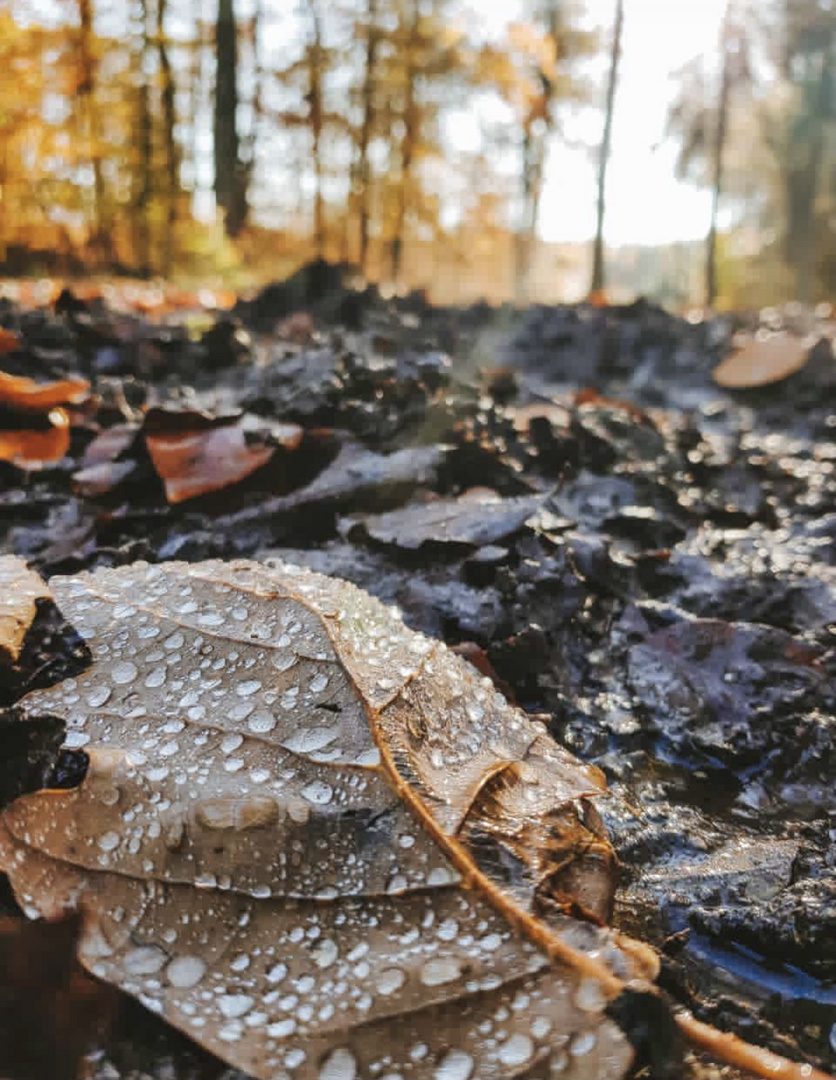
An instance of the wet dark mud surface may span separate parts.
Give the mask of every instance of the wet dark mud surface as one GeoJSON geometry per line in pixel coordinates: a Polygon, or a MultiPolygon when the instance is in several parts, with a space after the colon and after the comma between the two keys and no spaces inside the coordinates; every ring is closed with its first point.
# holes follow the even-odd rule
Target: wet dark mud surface
{"type": "MultiPolygon", "coordinates": [[[[229,314],[176,312],[155,319],[95,301],[27,312],[0,299],[0,323],[19,343],[0,357],[0,371],[43,381],[89,380],[89,391],[42,408],[19,386],[0,393],[0,554],[18,553],[46,575],[135,561],[239,556],[288,559],[353,581],[400,608],[408,624],[474,657],[519,705],[544,715],[558,740],[605,770],[613,791],[600,805],[622,863],[617,922],[662,949],[665,987],[704,1020],[832,1071],[836,1066],[836,372],[826,320],[815,326],[823,340],[804,369],[774,385],[743,391],[721,390],[710,372],[726,354],[734,319],[689,324],[643,302],[623,308],[555,307],[521,312],[431,310],[418,296],[392,302],[315,277],[267,291],[229,314]],[[56,407],[66,415],[67,447],[49,458],[31,433],[53,435],[56,407]]],[[[78,1022],[101,1047],[84,1065],[90,1076],[219,1077],[223,1068],[130,1004],[114,1002],[108,1035],[98,1036],[83,993],[78,1022]]],[[[77,640],[47,609],[37,618],[24,655],[3,674],[3,706],[10,706],[45,666],[79,663],[77,640]]],[[[29,747],[12,735],[13,715],[5,712],[0,734],[4,801],[40,774],[55,734],[47,725],[29,747]]],[[[38,1065],[1,1058],[0,1073],[34,1077],[38,1065]]],[[[18,917],[5,892],[1,902],[10,926],[18,917]]],[[[0,993],[2,1024],[9,1023],[7,986],[0,993]]]]}

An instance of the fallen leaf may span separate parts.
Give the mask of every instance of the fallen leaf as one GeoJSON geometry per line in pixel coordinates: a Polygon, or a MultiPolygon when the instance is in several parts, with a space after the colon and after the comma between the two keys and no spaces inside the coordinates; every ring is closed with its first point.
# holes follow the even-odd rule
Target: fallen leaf
{"type": "Polygon", "coordinates": [[[46,413],[60,405],[76,405],[85,402],[89,396],[90,385],[88,380],[80,378],[70,378],[51,382],[41,383],[24,376],[16,376],[0,371],[0,404],[8,406],[20,411],[46,413]]]}
{"type": "Polygon", "coordinates": [[[6,354],[15,351],[20,348],[21,343],[19,335],[14,332],[0,326],[0,355],[6,354]]]}
{"type": "Polygon", "coordinates": [[[35,468],[61,460],[70,449],[70,436],[69,417],[65,409],[52,408],[48,415],[47,421],[48,425],[37,428],[13,428],[5,430],[0,429],[0,460],[28,468],[35,468]]]}
{"type": "Polygon", "coordinates": [[[41,577],[35,572],[22,567],[20,559],[14,556],[0,556],[0,666],[18,661],[23,641],[36,615],[38,600],[50,597],[49,589],[41,577]]]}
{"type": "Polygon", "coordinates": [[[83,747],[90,764],[77,788],[22,795],[0,816],[0,861],[28,912],[48,918],[84,911],[78,956],[91,973],[119,986],[230,1063],[262,1078],[374,1076],[382,1054],[389,1070],[428,1080],[437,1076],[513,1077],[533,1063],[563,1065],[568,1047],[577,1077],[622,1077],[633,1056],[631,1045],[604,1009],[629,979],[648,990],[658,965],[652,952],[599,925],[611,899],[614,864],[611,848],[583,806],[604,787],[600,772],[579,762],[443,646],[407,629],[391,611],[353,585],[290,567],[212,563],[131,567],[51,580],[55,600],[100,659],[74,682],[28,695],[20,705],[30,719],[45,712],[65,720],[68,750],[83,747]],[[484,1034],[499,1013],[504,1017],[499,1039],[484,1034]]]}
{"type": "Polygon", "coordinates": [[[359,523],[368,536],[381,543],[394,545],[402,549],[413,550],[426,543],[446,543],[477,547],[494,543],[518,531],[542,506],[546,496],[538,495],[504,498],[493,491],[485,489],[473,489],[454,499],[440,499],[411,505],[401,509],[362,518],[359,523]]]}
{"type": "Polygon", "coordinates": [[[154,467],[164,484],[168,503],[175,504],[225,488],[241,481],[271,460],[275,452],[275,446],[255,443],[248,438],[243,426],[238,420],[208,418],[198,413],[170,413],[156,409],[147,414],[143,432],[146,445],[154,467]]]}
{"type": "Polygon", "coordinates": [[[432,479],[447,453],[446,446],[412,447],[386,455],[367,450],[352,441],[342,446],[337,456],[311,483],[286,495],[273,497],[253,506],[217,519],[216,529],[230,528],[303,509],[325,507],[338,508],[349,500],[354,506],[368,502],[389,504],[403,500],[403,494],[432,479]]]}
{"type": "Polygon", "coordinates": [[[135,439],[139,430],[139,425],[131,423],[113,425],[100,433],[86,446],[82,459],[82,464],[84,468],[114,461],[131,446],[135,439]]]}
{"type": "Polygon", "coordinates": [[[810,351],[811,341],[782,331],[746,338],[738,344],[735,352],[720,363],[712,372],[713,379],[720,386],[732,389],[742,389],[759,387],[781,381],[805,366],[810,351]]]}
{"type": "MultiPolygon", "coordinates": [[[[67,725],[62,770],[75,755],[85,761],[70,785],[20,796],[0,814],[0,862],[29,915],[51,919],[83,912],[77,955],[88,971],[126,991],[229,1063],[263,1079],[351,1080],[387,1069],[421,1080],[565,1073],[568,1052],[574,1078],[623,1078],[634,1056],[629,1041],[610,1015],[652,1016],[656,1038],[671,1018],[652,985],[659,963],[650,949],[601,925],[612,896],[613,852],[587,800],[605,788],[599,770],[580,763],[441,644],[407,629],[396,614],[353,585],[291,566],[209,562],[134,566],[51,580],[53,595],[99,660],[70,683],[32,692],[19,704],[23,718],[56,717],[67,725]]],[[[678,1013],[675,1021],[694,1043],[762,1076],[796,1077],[801,1067],[678,1013]]]]}

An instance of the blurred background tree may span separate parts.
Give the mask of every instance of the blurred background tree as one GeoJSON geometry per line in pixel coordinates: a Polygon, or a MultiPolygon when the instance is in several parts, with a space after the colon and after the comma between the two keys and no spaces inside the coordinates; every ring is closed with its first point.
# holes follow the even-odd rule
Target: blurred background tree
{"type": "Polygon", "coordinates": [[[317,256],[350,262],[368,277],[400,289],[428,286],[445,299],[545,299],[609,287],[613,295],[648,288],[669,302],[752,303],[795,296],[806,301],[832,298],[836,281],[836,7],[831,0],[728,0],[716,47],[682,68],[669,109],[668,135],[679,146],[679,173],[713,194],[701,298],[693,280],[700,256],[691,243],[641,255],[606,247],[607,162],[631,120],[617,108],[619,65],[631,48],[628,29],[645,0],[516,0],[484,21],[471,0],[0,0],[0,273],[129,273],[254,283],[317,256]],[[582,116],[589,121],[581,138],[598,167],[587,194],[591,245],[544,243],[544,227],[582,116]]]}

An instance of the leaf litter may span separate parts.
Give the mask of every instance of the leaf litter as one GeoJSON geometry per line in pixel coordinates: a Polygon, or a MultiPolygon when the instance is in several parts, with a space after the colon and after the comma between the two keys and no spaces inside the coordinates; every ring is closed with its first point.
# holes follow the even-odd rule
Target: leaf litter
{"type": "MultiPolygon", "coordinates": [[[[518,313],[430,308],[418,297],[383,299],[371,289],[306,295],[316,319],[297,339],[279,328],[295,292],[265,290],[257,311],[241,302],[227,313],[134,301],[131,289],[73,303],[71,293],[47,309],[4,298],[0,318],[18,344],[2,357],[5,372],[44,383],[88,378],[92,397],[80,405],[57,406],[69,420],[52,459],[0,462],[1,551],[22,555],[48,575],[167,558],[247,557],[300,564],[354,581],[402,611],[407,624],[438,639],[483,651],[485,667],[569,749],[605,770],[612,793],[595,799],[622,864],[615,923],[663,950],[663,985],[696,1016],[789,1056],[833,1067],[833,902],[832,683],[836,592],[834,448],[829,390],[834,384],[831,324],[820,323],[820,343],[790,382],[738,390],[718,388],[711,375],[738,329],[755,335],[758,318],[725,316],[691,326],[649,304],[541,307],[518,313]],[[278,447],[268,466],[199,498],[170,504],[139,432],[148,410],[202,411],[222,427],[240,415],[245,432],[278,447]],[[504,501],[550,491],[544,506],[518,530],[480,546],[432,541],[414,549],[377,541],[353,522],[406,508],[420,529],[417,509],[475,489],[490,488],[504,501]],[[667,669],[671,687],[691,687],[669,716],[649,673],[667,650],[632,650],[664,628],[694,619],[732,623],[725,659],[693,653],[667,669]],[[777,873],[778,891],[734,890],[733,863],[773,865],[776,844],[796,853],[789,880],[777,873]],[[793,657],[747,647],[767,628],[789,634],[793,657]],[[719,891],[700,901],[675,886],[680,866],[688,881],[703,870],[719,891]],[[730,753],[710,716],[727,714],[735,741],[730,753]],[[283,424],[305,428],[297,450],[283,449],[283,424]],[[817,656],[813,677],[799,682],[805,649],[817,656]],[[427,449],[431,464],[409,465],[413,448],[427,449]],[[342,447],[344,464],[367,467],[332,470],[342,447]],[[483,377],[485,360],[500,374],[483,377]]],[[[106,1039],[96,1078],[212,1075],[214,1066],[136,1007],[106,1039]]],[[[3,677],[3,704],[84,666],[84,646],[43,599],[18,659],[3,677]]],[[[2,800],[51,782],[59,720],[21,724],[4,715],[0,728],[2,800]]],[[[8,430],[47,427],[43,414],[6,412],[8,430]]],[[[61,751],[60,778],[78,781],[79,752],[61,751]]],[[[645,998],[637,1019],[622,1021],[634,1035],[649,1024],[645,998]]],[[[760,320],[771,333],[782,328],[780,311],[760,320]]],[[[711,1066],[686,1065],[709,1077],[711,1066]]]]}

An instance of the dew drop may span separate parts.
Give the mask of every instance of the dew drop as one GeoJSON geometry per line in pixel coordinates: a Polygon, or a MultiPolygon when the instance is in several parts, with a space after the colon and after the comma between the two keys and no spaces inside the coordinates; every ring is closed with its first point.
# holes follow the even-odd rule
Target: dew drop
{"type": "Polygon", "coordinates": [[[323,1060],[318,1076],[318,1080],[356,1080],[357,1074],[357,1062],[352,1052],[346,1048],[340,1048],[335,1050],[323,1060]]]}
{"type": "Polygon", "coordinates": [[[449,1051],[439,1063],[433,1074],[433,1080],[468,1080],[472,1077],[475,1063],[471,1055],[464,1051],[455,1049],[449,1051]]]}
{"type": "Polygon", "coordinates": [[[132,661],[124,660],[114,664],[111,670],[111,677],[114,683],[118,685],[126,685],[132,683],[136,678],[138,674],[138,668],[132,661]]]}
{"type": "Polygon", "coordinates": [[[251,1010],[255,1002],[253,997],[245,994],[224,994],[218,1000],[218,1006],[223,1016],[228,1019],[237,1019],[243,1016],[251,1010]]]}
{"type": "Polygon", "coordinates": [[[155,974],[163,968],[167,960],[165,952],[157,946],[144,946],[129,950],[124,956],[123,965],[126,972],[131,975],[146,975],[155,974]]]}
{"type": "Polygon", "coordinates": [[[535,1048],[532,1039],[525,1034],[517,1033],[506,1040],[499,1049],[498,1058],[501,1064],[512,1067],[524,1065],[532,1056],[535,1048]]]}
{"type": "Polygon", "coordinates": [[[309,802],[315,805],[325,805],[329,803],[333,796],[333,788],[325,782],[320,780],[316,780],[311,782],[301,789],[302,796],[309,802]]]}
{"type": "Polygon", "coordinates": [[[272,984],[276,984],[282,981],[288,974],[288,969],[285,963],[278,963],[271,968],[266,974],[267,981],[272,984]]]}
{"type": "Polygon", "coordinates": [[[159,667],[152,670],[146,677],[143,684],[148,688],[156,688],[161,686],[166,682],[167,672],[164,667],[159,667]]]}
{"type": "Polygon", "coordinates": [[[256,734],[264,734],[270,732],[276,725],[276,720],[274,716],[268,712],[264,711],[257,711],[251,715],[248,721],[248,727],[250,731],[256,734]]]}
{"type": "Polygon", "coordinates": [[[247,698],[258,692],[262,685],[260,680],[246,680],[237,684],[235,691],[238,696],[242,698],[247,698]]]}
{"type": "Polygon", "coordinates": [[[108,830],[99,836],[97,843],[100,849],[106,852],[114,851],[120,845],[120,835],[116,832],[112,830],[108,830]]]}
{"type": "Polygon", "coordinates": [[[169,983],[176,988],[188,989],[197,985],[203,977],[206,971],[206,963],[198,957],[186,955],[174,958],[168,965],[165,973],[169,983]]]}
{"type": "Polygon", "coordinates": [[[266,1031],[269,1037],[279,1039],[283,1039],[293,1034],[296,1030],[297,1025],[295,1020],[291,1018],[287,1018],[268,1025],[266,1031]]]}
{"type": "Polygon", "coordinates": [[[573,1056],[578,1057],[584,1056],[593,1050],[597,1042],[597,1035],[593,1032],[590,1031],[577,1034],[570,1045],[570,1052],[573,1056]]]}
{"type": "Polygon", "coordinates": [[[376,984],[378,992],[384,996],[389,996],[395,993],[402,988],[406,981],[405,973],[400,968],[390,968],[381,972],[377,979],[376,984]]]}
{"type": "Polygon", "coordinates": [[[95,708],[105,704],[111,696],[112,692],[111,686],[103,685],[99,685],[92,688],[86,697],[86,701],[89,707],[95,708]]]}
{"type": "Polygon", "coordinates": [[[606,1000],[599,982],[595,978],[587,977],[580,981],[575,994],[575,1003],[580,1010],[587,1012],[601,1012],[606,1004],[606,1000]]]}
{"type": "Polygon", "coordinates": [[[440,957],[429,960],[421,969],[420,978],[422,983],[426,986],[434,986],[443,985],[454,981],[461,976],[461,965],[458,959],[451,957],[440,957]]]}
{"type": "Polygon", "coordinates": [[[319,968],[324,969],[330,967],[337,959],[339,954],[339,950],[335,942],[329,939],[327,939],[317,944],[312,952],[312,956],[314,961],[319,968]]]}

